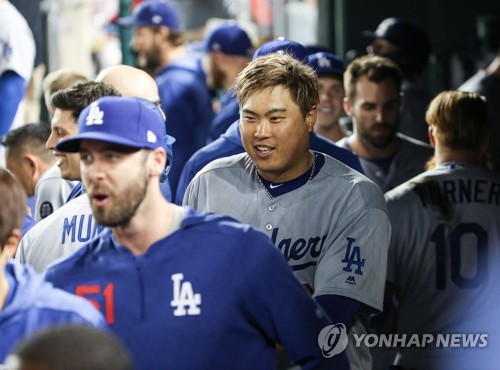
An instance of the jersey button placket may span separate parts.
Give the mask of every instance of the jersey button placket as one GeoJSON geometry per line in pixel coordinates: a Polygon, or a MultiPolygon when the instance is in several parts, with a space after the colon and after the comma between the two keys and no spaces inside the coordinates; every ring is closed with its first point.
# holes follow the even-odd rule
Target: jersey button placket
{"type": "Polygon", "coordinates": [[[276,208],[277,207],[273,204],[274,205],[270,205],[268,208],[269,211],[271,212],[275,210],[276,208]]]}
{"type": "Polygon", "coordinates": [[[266,230],[270,231],[271,229],[272,231],[273,226],[270,224],[266,224],[265,226],[266,230]]]}

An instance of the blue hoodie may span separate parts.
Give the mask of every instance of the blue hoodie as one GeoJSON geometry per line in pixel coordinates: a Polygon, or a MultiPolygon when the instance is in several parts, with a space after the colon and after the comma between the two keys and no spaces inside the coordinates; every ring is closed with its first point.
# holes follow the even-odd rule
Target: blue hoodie
{"type": "Polygon", "coordinates": [[[210,124],[214,116],[211,101],[211,96],[206,83],[206,76],[202,69],[200,56],[193,52],[175,59],[157,74],[156,78],[163,109],[166,115],[167,133],[177,139],[172,148],[175,161],[172,166],[168,177],[172,194],[174,198],[181,172],[185,163],[194,152],[206,144],[210,124]]]}
{"type": "Polygon", "coordinates": [[[0,309],[0,363],[3,363],[6,357],[22,339],[29,337],[39,330],[56,325],[71,324],[81,324],[105,328],[106,324],[101,314],[86,300],[55,288],[49,283],[44,281],[42,276],[36,273],[29,267],[21,265],[11,260],[4,269],[10,286],[8,295],[4,307],[0,309]]]}

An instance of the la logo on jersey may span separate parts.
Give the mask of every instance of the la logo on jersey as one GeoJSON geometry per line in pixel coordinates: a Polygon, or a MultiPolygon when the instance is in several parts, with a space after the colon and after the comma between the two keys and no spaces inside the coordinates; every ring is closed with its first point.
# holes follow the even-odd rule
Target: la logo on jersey
{"type": "MultiPolygon", "coordinates": [[[[354,246],[355,238],[347,237],[347,244],[345,256],[342,261],[345,265],[343,271],[349,272],[353,273],[353,265],[357,266],[355,267],[354,273],[359,275],[363,275],[363,270],[365,263],[365,259],[361,259],[361,250],[359,246],[354,246]]],[[[354,277],[348,283],[355,283],[354,277]]]]}
{"type": "Polygon", "coordinates": [[[95,102],[91,104],[89,112],[86,118],[86,124],[87,126],[96,125],[101,125],[103,124],[103,120],[104,112],[101,111],[97,102],[95,102]]]}
{"type": "Polygon", "coordinates": [[[182,273],[172,274],[171,278],[173,282],[173,299],[171,302],[171,306],[176,308],[174,311],[174,316],[199,315],[201,314],[201,309],[198,307],[201,303],[201,295],[193,292],[193,288],[191,282],[187,281],[181,281],[184,279],[184,275],[182,273]]]}

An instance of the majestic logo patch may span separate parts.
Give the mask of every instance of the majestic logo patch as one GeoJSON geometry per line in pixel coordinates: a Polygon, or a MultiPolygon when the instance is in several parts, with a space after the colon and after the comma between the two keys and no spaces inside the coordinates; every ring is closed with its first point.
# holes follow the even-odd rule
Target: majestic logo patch
{"type": "Polygon", "coordinates": [[[103,120],[104,112],[101,111],[97,102],[95,102],[91,104],[89,112],[86,118],[86,124],[87,126],[96,125],[101,125],[103,124],[103,120]]]}
{"type": "Polygon", "coordinates": [[[345,283],[351,284],[352,285],[356,285],[356,281],[354,276],[352,275],[348,277],[345,281],[345,283]]]}
{"type": "Polygon", "coordinates": [[[183,273],[172,274],[171,278],[173,282],[173,299],[171,302],[171,306],[177,308],[173,311],[175,316],[200,315],[201,311],[199,306],[201,303],[201,295],[193,292],[193,288],[191,282],[187,281],[181,282],[184,278],[183,273]],[[189,307],[187,311],[185,307],[189,307]]]}

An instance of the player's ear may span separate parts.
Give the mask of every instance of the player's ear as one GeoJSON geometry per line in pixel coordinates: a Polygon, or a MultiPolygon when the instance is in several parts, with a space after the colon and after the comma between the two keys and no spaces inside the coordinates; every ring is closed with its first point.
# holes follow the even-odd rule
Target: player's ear
{"type": "Polygon", "coordinates": [[[158,33],[160,34],[162,39],[167,41],[170,33],[170,29],[168,27],[164,26],[160,26],[158,33]]]}
{"type": "Polygon", "coordinates": [[[148,160],[150,164],[149,166],[150,176],[161,176],[166,167],[167,161],[167,157],[166,152],[164,148],[159,147],[153,150],[150,154],[148,160]]]}
{"type": "Polygon", "coordinates": [[[314,126],[316,122],[317,114],[317,107],[316,105],[312,107],[312,108],[306,115],[306,123],[310,132],[313,131],[314,126]]]}
{"type": "Polygon", "coordinates": [[[8,238],[6,242],[3,246],[1,253],[2,257],[3,257],[7,259],[12,258],[14,258],[15,254],[16,254],[19,243],[22,237],[21,230],[17,229],[14,229],[11,234],[8,238]]]}
{"type": "Polygon", "coordinates": [[[351,102],[348,97],[344,97],[343,100],[343,104],[344,110],[347,115],[352,116],[352,109],[351,102]]]}
{"type": "Polygon", "coordinates": [[[431,147],[435,147],[436,143],[435,132],[435,130],[433,126],[429,126],[428,129],[428,135],[430,142],[430,144],[433,146],[431,147]]]}
{"type": "Polygon", "coordinates": [[[24,154],[23,157],[23,161],[25,164],[30,170],[30,172],[32,177],[36,176],[39,171],[40,171],[39,164],[37,160],[33,155],[29,154],[24,154]]]}

